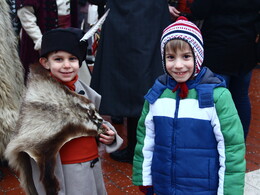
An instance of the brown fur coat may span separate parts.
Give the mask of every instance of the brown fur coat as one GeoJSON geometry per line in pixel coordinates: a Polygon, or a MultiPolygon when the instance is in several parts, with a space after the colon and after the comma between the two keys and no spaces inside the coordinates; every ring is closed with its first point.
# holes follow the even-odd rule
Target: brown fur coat
{"type": "Polygon", "coordinates": [[[13,30],[12,24],[11,22],[9,6],[6,2],[6,0],[1,0],[0,3],[0,159],[2,159],[6,146],[10,140],[10,138],[14,132],[14,128],[17,120],[20,107],[21,101],[22,92],[24,88],[24,82],[23,78],[24,74],[23,71],[23,67],[20,61],[17,50],[17,39],[13,30]]]}
{"type": "Polygon", "coordinates": [[[40,170],[40,179],[43,183],[47,194],[56,195],[59,190],[59,184],[57,179],[54,174],[54,171],[57,153],[64,144],[70,140],[82,136],[95,136],[99,133],[105,130],[100,126],[103,120],[96,110],[94,104],[84,96],[73,92],[51,77],[47,71],[39,65],[37,69],[32,71],[28,83],[28,87],[24,96],[18,122],[16,126],[18,133],[11,141],[8,145],[6,151],[6,157],[9,161],[10,166],[14,168],[20,172],[21,184],[28,194],[33,195],[37,193],[32,181],[29,157],[35,160],[40,170]]]}

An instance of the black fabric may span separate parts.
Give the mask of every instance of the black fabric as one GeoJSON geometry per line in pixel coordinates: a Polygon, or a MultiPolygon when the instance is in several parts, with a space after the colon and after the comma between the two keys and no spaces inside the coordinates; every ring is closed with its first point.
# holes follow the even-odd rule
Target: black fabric
{"type": "Polygon", "coordinates": [[[84,41],[80,42],[80,40],[84,35],[84,31],[81,30],[77,28],[73,28],[71,27],[66,29],[60,28],[51,30],[44,34],[43,35],[42,39],[41,52],[40,56],[42,57],[45,56],[51,52],[55,51],[59,51],[59,50],[68,52],[76,56],[79,60],[80,65],[81,65],[83,60],[85,60],[86,56],[87,48],[87,41],[84,41]]]}
{"type": "Polygon", "coordinates": [[[84,6],[86,5],[87,1],[88,0],[78,0],[79,5],[84,6]]]}
{"type": "MultiPolygon", "coordinates": [[[[107,0],[87,0],[89,3],[100,6],[104,6],[106,4],[107,0]]],[[[85,0],[83,0],[83,1],[84,1],[85,0]]]]}
{"type": "Polygon", "coordinates": [[[255,41],[257,33],[255,27],[256,23],[259,23],[258,14],[260,5],[259,0],[254,0],[250,1],[246,0],[194,0],[191,9],[194,16],[199,19],[203,19],[204,21],[201,31],[204,41],[204,53],[205,53],[203,65],[209,67],[213,72],[234,76],[244,75],[253,69],[256,65],[256,45],[255,41]]]}
{"type": "Polygon", "coordinates": [[[152,86],[156,78],[163,73],[160,50],[160,39],[164,28],[171,23],[170,16],[168,8],[167,1],[163,0],[108,0],[106,7],[110,11],[105,22],[102,27],[101,36],[98,49],[91,82],[91,87],[99,93],[102,97],[100,109],[100,113],[105,115],[131,117],[138,117],[140,116],[144,100],[143,96],[147,93],[148,89],[152,86]]]}
{"type": "MultiPolygon", "coordinates": [[[[258,43],[257,43],[257,63],[259,63],[260,64],[260,40],[258,41],[258,43]]],[[[260,38],[259,38],[260,39],[260,38]]]]}
{"type": "Polygon", "coordinates": [[[137,142],[136,135],[136,131],[138,123],[139,118],[135,117],[128,117],[127,120],[127,137],[128,145],[128,149],[130,153],[134,154],[134,150],[137,142]]]}
{"type": "Polygon", "coordinates": [[[258,18],[257,22],[258,21],[255,26],[256,27],[256,31],[258,35],[257,40],[257,47],[256,45],[257,49],[257,62],[260,63],[260,12],[259,10],[258,18]]]}

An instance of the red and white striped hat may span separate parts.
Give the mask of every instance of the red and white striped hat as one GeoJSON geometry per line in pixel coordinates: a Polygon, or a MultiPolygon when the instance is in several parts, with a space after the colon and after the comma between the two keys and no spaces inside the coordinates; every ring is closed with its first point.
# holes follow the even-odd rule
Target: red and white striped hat
{"type": "Polygon", "coordinates": [[[163,61],[163,67],[165,71],[167,73],[164,60],[164,55],[165,45],[171,40],[176,39],[180,39],[185,41],[188,42],[192,49],[194,53],[195,63],[195,69],[194,76],[196,76],[200,71],[202,63],[204,58],[204,54],[203,41],[201,33],[198,27],[193,23],[189,21],[186,17],[180,16],[177,20],[177,21],[173,23],[164,29],[161,39],[161,53],[163,61]]]}

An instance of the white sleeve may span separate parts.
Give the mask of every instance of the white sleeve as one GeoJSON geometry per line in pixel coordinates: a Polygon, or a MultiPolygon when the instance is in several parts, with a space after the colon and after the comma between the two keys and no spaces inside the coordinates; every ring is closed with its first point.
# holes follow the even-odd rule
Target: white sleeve
{"type": "Polygon", "coordinates": [[[34,10],[32,6],[26,6],[19,9],[18,8],[17,14],[21,22],[23,28],[33,41],[35,45],[34,48],[35,50],[39,50],[41,46],[41,42],[42,34],[40,29],[36,22],[37,20],[36,16],[34,14],[34,10]]]}

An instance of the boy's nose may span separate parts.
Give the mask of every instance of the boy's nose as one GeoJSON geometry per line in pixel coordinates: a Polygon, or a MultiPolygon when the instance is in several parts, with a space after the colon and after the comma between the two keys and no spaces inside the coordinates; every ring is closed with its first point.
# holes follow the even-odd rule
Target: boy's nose
{"type": "Polygon", "coordinates": [[[175,68],[182,68],[183,65],[181,60],[177,59],[175,61],[175,68]]]}
{"type": "Polygon", "coordinates": [[[64,63],[64,67],[68,68],[71,67],[70,62],[67,60],[65,60],[64,63]]]}

